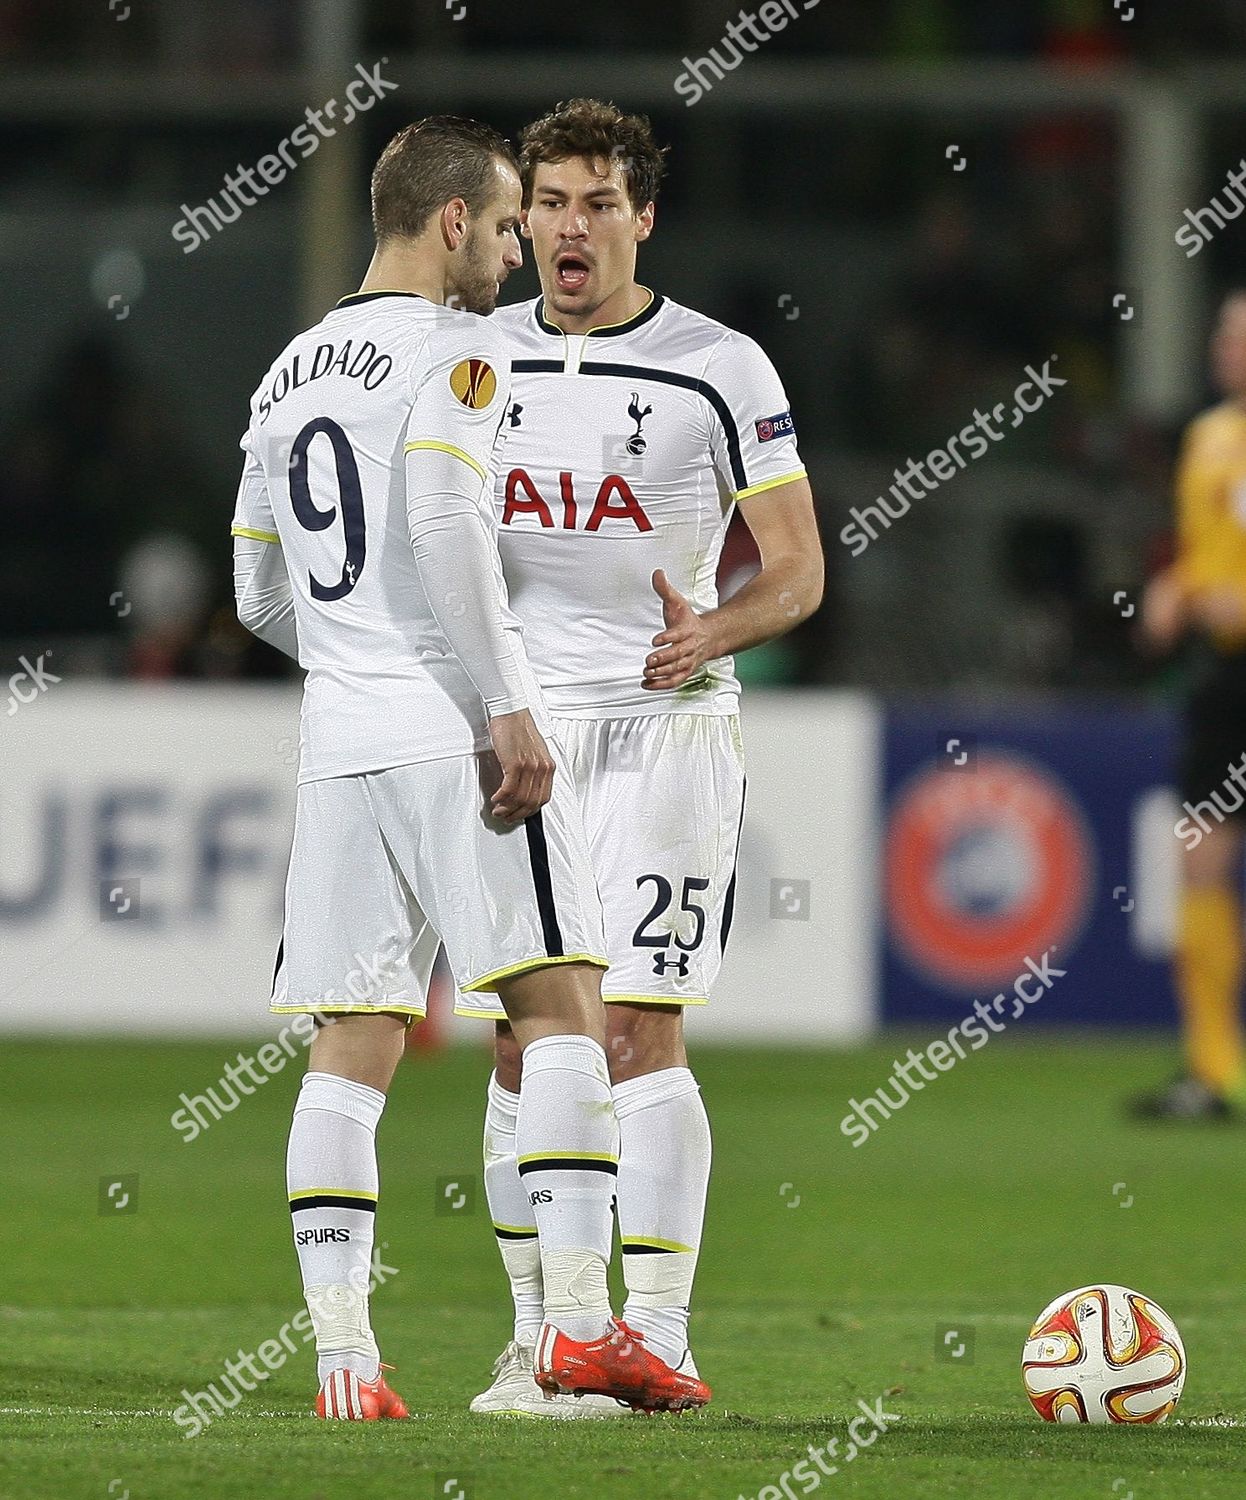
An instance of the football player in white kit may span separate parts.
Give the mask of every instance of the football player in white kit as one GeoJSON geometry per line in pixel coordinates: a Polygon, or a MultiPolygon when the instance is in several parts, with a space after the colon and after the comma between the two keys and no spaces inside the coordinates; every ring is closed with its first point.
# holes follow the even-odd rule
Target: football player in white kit
{"type": "Polygon", "coordinates": [[[239,617],[306,667],[296,815],[273,1009],[333,1019],[315,1034],[289,1137],[286,1177],[294,1237],[318,1355],[318,1416],[356,1421],[408,1415],[383,1377],[368,1304],[378,1186],[375,1133],[411,1019],[423,1015],[431,966],[440,941],[463,991],[497,996],[523,1052],[524,1074],[517,1124],[519,1163],[539,1233],[547,1320],[535,1345],[536,1377],[550,1392],[595,1392],[651,1411],[703,1404],[709,1390],[666,1367],[611,1317],[606,1282],[618,1141],[605,1056],[599,973],[605,966],[601,918],[574,787],[545,736],[550,724],[505,597],[489,500],[496,435],[509,399],[509,360],[500,331],[485,319],[508,272],[520,264],[518,166],[508,145],[490,127],[443,115],[402,130],[382,153],[371,183],[377,248],[361,288],[283,350],[255,392],[233,525],[239,617]],[[345,996],[346,976],[363,973],[368,987],[345,996]]]}
{"type": "MultiPolygon", "coordinates": [[[[822,599],[823,563],[812,498],[782,383],[755,342],[636,283],[637,247],[650,236],[663,161],[646,120],[583,98],[558,107],[523,133],[524,233],[533,243],[544,296],[500,311],[491,320],[506,335],[514,375],[494,496],[508,593],[579,793],[605,916],[607,1048],[620,1134],[617,1212],[626,1288],[625,1322],[667,1363],[695,1375],[688,1343],[688,1309],[700,1243],[710,1165],[709,1123],[683,1046],[683,1007],[708,1003],[730,928],[745,787],[733,652],[776,638],[808,616],[822,599]],[[758,544],[762,568],[737,594],[720,604],[715,578],[723,538],[737,505],[758,544]]],[[[472,1411],[557,1416],[607,1415],[620,1409],[609,1401],[545,1401],[528,1374],[545,1293],[536,1229],[517,1166],[516,1117],[524,1073],[520,1040],[491,995],[460,995],[459,1012],[497,1019],[496,1068],[490,1080],[484,1142],[486,1191],[515,1306],[515,1332],[472,1411]]]]}

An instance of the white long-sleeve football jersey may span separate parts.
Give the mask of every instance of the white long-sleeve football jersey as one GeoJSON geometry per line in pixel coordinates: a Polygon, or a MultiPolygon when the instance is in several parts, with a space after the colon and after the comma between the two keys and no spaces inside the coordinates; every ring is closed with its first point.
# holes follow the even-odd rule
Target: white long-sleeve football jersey
{"type": "Polygon", "coordinates": [[[696,679],[669,693],[641,688],[645,660],[663,626],[662,604],[650,581],[659,567],[700,613],[716,607],[719,557],[733,503],[804,476],[787,399],[775,368],[756,342],[666,298],[656,295],[639,314],[624,324],[570,336],[544,319],[542,299],[498,310],[491,320],[505,334],[512,365],[512,395],[503,420],[495,487],[500,550],[512,608],[523,623],[526,653],[552,713],[572,717],[608,718],[672,712],[724,715],[737,711],[739,688],[730,656],[709,663],[696,679]]]}
{"type": "Polygon", "coordinates": [[[413,294],[386,291],[348,296],[314,327],[298,335],[274,362],[252,398],[250,423],[241,443],[246,458],[233,521],[234,534],[281,546],[292,590],[299,662],[306,668],[299,780],[310,781],[472,752],[488,745],[488,714],[536,705],[518,621],[507,606],[490,501],[497,430],[509,398],[509,365],[500,331],[487,319],[445,308],[413,294]]]}

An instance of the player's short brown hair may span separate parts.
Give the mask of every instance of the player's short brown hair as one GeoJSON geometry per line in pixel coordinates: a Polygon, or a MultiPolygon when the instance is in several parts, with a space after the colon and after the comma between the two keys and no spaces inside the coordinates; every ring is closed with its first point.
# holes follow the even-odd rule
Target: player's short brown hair
{"type": "Polygon", "coordinates": [[[397,237],[412,238],[421,234],[432,216],[454,197],[462,198],[474,216],[488,206],[496,191],[495,160],[501,160],[518,169],[518,160],[509,142],[491,126],[468,118],[438,114],[419,120],[399,131],[386,146],[374,168],[371,184],[373,226],[378,242],[397,237]]]}
{"type": "Polygon", "coordinates": [[[542,163],[558,163],[574,158],[584,158],[592,162],[622,160],[628,193],[633,210],[639,211],[656,198],[664,172],[666,148],[657,146],[649,119],[641,115],[626,115],[613,104],[585,97],[560,103],[545,116],[526,127],[521,136],[520,168],[524,207],[530,206],[536,167],[542,163]]]}

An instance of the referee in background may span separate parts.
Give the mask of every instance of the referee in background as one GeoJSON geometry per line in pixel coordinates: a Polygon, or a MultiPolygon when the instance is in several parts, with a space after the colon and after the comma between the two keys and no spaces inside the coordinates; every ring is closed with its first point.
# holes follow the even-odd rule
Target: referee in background
{"type": "Polygon", "coordinates": [[[1183,842],[1175,981],[1182,1016],[1184,1068],[1171,1085],[1132,1101],[1138,1117],[1163,1120],[1229,1120],[1240,1117],[1244,1099],[1242,1018],[1243,920],[1240,887],[1246,817],[1246,798],[1228,772],[1246,755],[1246,289],[1231,291],[1222,304],[1209,347],[1214,378],[1225,399],[1193,420],[1184,435],[1175,484],[1178,513],[1176,560],[1150,582],[1142,598],[1141,622],[1144,637],[1156,650],[1169,651],[1187,637],[1194,643],[1195,669],[1185,708],[1180,775],[1180,797],[1189,805],[1205,804],[1194,843],[1183,842]]]}

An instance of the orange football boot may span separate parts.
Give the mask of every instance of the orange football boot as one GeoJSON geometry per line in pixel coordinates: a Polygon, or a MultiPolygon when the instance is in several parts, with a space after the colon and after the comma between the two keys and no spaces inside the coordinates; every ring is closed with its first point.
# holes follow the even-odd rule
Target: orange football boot
{"type": "MultiPolygon", "coordinates": [[[[387,1384],[382,1372],[372,1383],[364,1381],[351,1370],[334,1370],[325,1378],[317,1398],[315,1411],[318,1418],[363,1421],[407,1418],[409,1414],[406,1404],[387,1384]]],[[[381,1364],[381,1372],[394,1367],[381,1364]]]]}
{"type": "Polygon", "coordinates": [[[612,1329],[598,1339],[587,1342],[573,1341],[549,1323],[544,1325],[538,1340],[534,1370],[536,1382],[545,1392],[579,1395],[596,1394],[615,1398],[634,1409],[647,1412],[668,1411],[678,1412],[706,1404],[711,1398],[710,1388],[698,1378],[680,1373],[645,1348],[643,1336],[627,1327],[619,1318],[611,1318],[612,1329]]]}

